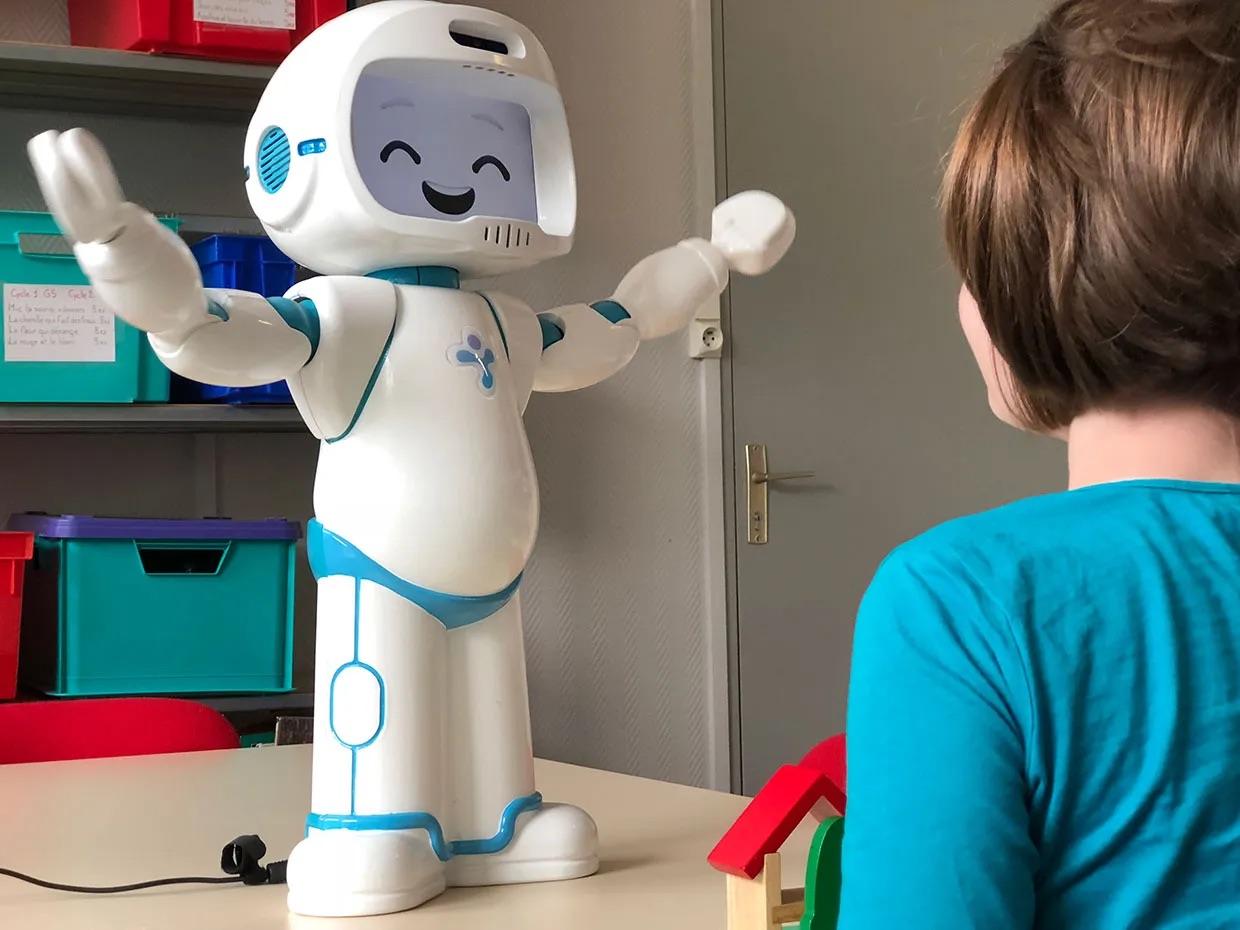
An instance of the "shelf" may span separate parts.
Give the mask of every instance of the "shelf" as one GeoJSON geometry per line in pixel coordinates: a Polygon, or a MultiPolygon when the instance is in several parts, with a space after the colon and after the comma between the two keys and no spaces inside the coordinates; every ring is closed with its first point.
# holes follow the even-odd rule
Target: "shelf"
{"type": "Polygon", "coordinates": [[[258,220],[253,217],[212,216],[192,214],[176,214],[181,222],[179,231],[183,238],[194,240],[199,237],[219,234],[260,236],[265,234],[264,228],[258,220]]]}
{"type": "Polygon", "coordinates": [[[273,70],[269,67],[101,49],[0,42],[0,107],[99,112],[167,118],[192,118],[196,121],[247,123],[273,70]]]}
{"type": "MultiPolygon", "coordinates": [[[[283,694],[187,695],[163,695],[191,700],[208,706],[222,713],[236,713],[285,710],[313,713],[314,697],[313,692],[292,692],[283,694]]],[[[80,700],[80,698],[53,698],[23,687],[19,689],[14,703],[72,700],[80,700]]]]}
{"type": "Polygon", "coordinates": [[[280,710],[313,712],[314,698],[312,693],[297,692],[284,694],[191,697],[190,699],[210,707],[222,713],[234,713],[280,710]]]}
{"type": "Polygon", "coordinates": [[[243,432],[261,433],[280,432],[303,433],[306,429],[296,409],[290,406],[280,407],[209,405],[114,405],[85,406],[39,405],[0,405],[0,433],[47,433],[80,432],[135,433],[220,433],[243,432]]]}

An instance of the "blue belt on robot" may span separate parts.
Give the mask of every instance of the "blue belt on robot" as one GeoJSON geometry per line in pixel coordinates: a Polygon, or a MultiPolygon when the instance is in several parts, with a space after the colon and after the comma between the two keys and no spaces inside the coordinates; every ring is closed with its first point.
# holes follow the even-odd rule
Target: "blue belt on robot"
{"type": "Polygon", "coordinates": [[[493,594],[480,596],[464,596],[441,593],[415,585],[402,579],[381,565],[344,538],[328,530],[318,520],[311,520],[306,531],[310,565],[316,580],[337,575],[380,585],[423,609],[450,631],[487,619],[508,604],[518,589],[521,579],[520,575],[504,589],[493,594]]]}

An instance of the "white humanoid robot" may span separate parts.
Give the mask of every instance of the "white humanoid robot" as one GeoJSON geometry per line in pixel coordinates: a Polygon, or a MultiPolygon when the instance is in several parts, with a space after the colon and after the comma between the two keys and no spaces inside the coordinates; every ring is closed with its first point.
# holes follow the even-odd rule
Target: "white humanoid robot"
{"type": "Polygon", "coordinates": [[[739,195],[715,209],[712,240],[690,239],[640,261],[608,300],[537,313],[510,296],[459,289],[459,279],[522,268],[569,251],[575,223],[575,177],[565,112],[548,57],[534,35],[515,21],[482,9],[418,0],[389,0],[349,12],[310,35],[275,72],[250,123],[244,158],[247,194],[268,235],[294,260],[323,274],[274,299],[237,291],[205,290],[188,248],[140,207],[125,201],[104,151],[85,130],[42,133],[28,147],[42,190],[103,302],[144,331],[169,369],[202,382],[244,387],[286,378],[309,429],[322,441],[308,546],[319,593],[312,814],[288,865],[289,907],[300,914],[338,916],[392,912],[416,906],[450,886],[546,881],[585,876],[598,868],[596,825],[580,808],[543,803],[535,789],[518,589],[538,528],[537,484],[521,416],[531,392],[582,389],[618,372],[642,342],[679,331],[726,286],[730,270],[760,274],[777,262],[794,238],[794,218],[775,197],[757,192],[739,195]]]}

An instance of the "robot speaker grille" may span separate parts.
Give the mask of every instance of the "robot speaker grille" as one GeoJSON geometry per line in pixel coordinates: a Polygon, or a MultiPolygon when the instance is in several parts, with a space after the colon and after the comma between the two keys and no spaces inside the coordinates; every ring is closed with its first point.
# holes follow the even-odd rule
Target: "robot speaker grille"
{"type": "Polygon", "coordinates": [[[291,158],[291,148],[286,133],[278,127],[272,127],[265,132],[260,140],[258,154],[258,178],[264,190],[269,193],[275,193],[283,187],[289,174],[291,158]]]}

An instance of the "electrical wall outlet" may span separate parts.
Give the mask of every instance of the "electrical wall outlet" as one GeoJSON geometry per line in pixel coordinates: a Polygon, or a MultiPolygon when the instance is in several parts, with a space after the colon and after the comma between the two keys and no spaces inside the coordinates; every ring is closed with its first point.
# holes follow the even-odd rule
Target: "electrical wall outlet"
{"type": "Polygon", "coordinates": [[[725,338],[720,319],[695,319],[691,324],[688,331],[690,357],[699,359],[721,358],[724,346],[725,338]]]}

